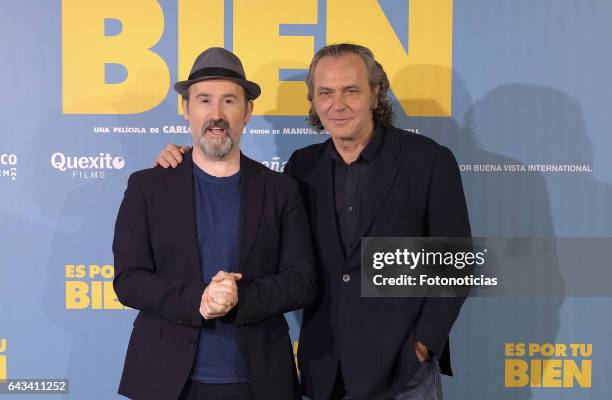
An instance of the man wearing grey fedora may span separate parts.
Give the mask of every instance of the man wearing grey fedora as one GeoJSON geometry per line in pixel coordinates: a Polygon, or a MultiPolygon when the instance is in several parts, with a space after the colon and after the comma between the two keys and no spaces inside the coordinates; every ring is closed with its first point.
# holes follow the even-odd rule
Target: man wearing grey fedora
{"type": "Polygon", "coordinates": [[[309,225],[297,182],[289,177],[272,171],[243,155],[239,148],[242,132],[251,115],[254,101],[260,94],[260,86],[247,80],[239,58],[223,48],[210,48],[197,57],[188,79],[175,84],[174,88],[182,97],[182,108],[193,135],[193,149],[186,153],[182,164],[176,169],[153,168],[132,173],[117,217],[113,245],[116,273],[114,287],[120,302],[139,311],[129,343],[119,390],[120,394],[135,399],[300,399],[294,358],[284,313],[305,307],[315,298],[314,260],[309,225]]]}

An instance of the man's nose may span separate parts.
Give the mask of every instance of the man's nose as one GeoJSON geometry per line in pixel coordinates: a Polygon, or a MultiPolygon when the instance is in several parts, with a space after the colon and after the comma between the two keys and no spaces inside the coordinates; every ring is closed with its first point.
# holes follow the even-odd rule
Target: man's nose
{"type": "Polygon", "coordinates": [[[332,106],[334,110],[340,111],[346,108],[346,103],[345,98],[343,93],[335,93],[332,99],[332,106]]]}
{"type": "Polygon", "coordinates": [[[211,118],[217,120],[224,118],[224,114],[221,102],[213,102],[211,109],[211,118]]]}

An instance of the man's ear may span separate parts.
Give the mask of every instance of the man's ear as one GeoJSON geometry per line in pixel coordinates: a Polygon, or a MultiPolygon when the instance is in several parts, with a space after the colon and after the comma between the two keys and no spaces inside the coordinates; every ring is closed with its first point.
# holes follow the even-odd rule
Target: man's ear
{"type": "Polygon", "coordinates": [[[182,104],[183,114],[184,118],[187,120],[189,116],[189,100],[183,98],[181,104],[182,104]]]}
{"type": "Polygon", "coordinates": [[[245,124],[246,125],[249,121],[251,117],[254,106],[254,102],[252,100],[248,100],[246,106],[246,113],[244,122],[245,124]]]}
{"type": "Polygon", "coordinates": [[[377,84],[375,88],[374,89],[374,100],[373,109],[376,109],[378,106],[378,101],[380,90],[380,84],[377,84]]]}

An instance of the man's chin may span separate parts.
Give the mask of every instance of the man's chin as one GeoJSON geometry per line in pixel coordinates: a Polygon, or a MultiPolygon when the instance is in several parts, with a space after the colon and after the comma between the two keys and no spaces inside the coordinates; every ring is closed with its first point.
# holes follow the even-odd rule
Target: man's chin
{"type": "Polygon", "coordinates": [[[353,133],[351,132],[344,131],[340,130],[342,131],[338,131],[332,132],[334,131],[327,131],[329,132],[331,137],[335,140],[346,141],[351,141],[355,139],[353,133]]]}
{"type": "Polygon", "coordinates": [[[214,142],[210,141],[207,143],[200,143],[199,146],[202,153],[208,157],[217,160],[224,160],[232,152],[233,146],[226,150],[225,148],[227,144],[225,141],[221,142],[220,140],[215,140],[214,142]]]}
{"type": "Polygon", "coordinates": [[[206,134],[202,139],[205,143],[206,146],[213,147],[224,147],[229,139],[230,138],[226,135],[221,136],[219,135],[206,134]]]}

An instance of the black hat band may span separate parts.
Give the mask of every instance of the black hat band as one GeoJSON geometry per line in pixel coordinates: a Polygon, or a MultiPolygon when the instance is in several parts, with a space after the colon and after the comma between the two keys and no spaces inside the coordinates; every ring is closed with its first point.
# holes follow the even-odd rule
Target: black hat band
{"type": "Polygon", "coordinates": [[[213,67],[206,67],[193,72],[189,75],[188,80],[192,80],[210,76],[217,77],[225,77],[238,79],[245,80],[245,77],[231,70],[225,68],[213,67]]]}

